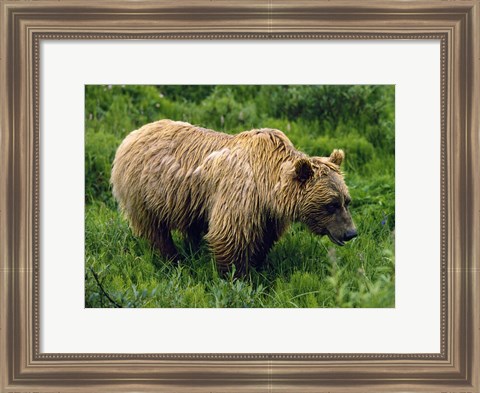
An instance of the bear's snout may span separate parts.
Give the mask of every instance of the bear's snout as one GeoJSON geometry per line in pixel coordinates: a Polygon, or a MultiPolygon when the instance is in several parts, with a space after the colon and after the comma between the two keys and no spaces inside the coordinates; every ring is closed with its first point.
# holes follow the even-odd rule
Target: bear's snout
{"type": "Polygon", "coordinates": [[[357,231],[354,227],[354,229],[351,229],[345,232],[343,240],[346,241],[348,241],[354,238],[358,235],[357,231]]]}

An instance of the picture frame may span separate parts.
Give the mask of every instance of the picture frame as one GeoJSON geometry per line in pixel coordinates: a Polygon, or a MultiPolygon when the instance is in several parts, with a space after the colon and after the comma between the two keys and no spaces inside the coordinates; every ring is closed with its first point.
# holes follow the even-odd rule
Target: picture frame
{"type": "Polygon", "coordinates": [[[2,392],[61,391],[208,391],[212,392],[237,391],[349,391],[480,392],[480,345],[479,249],[477,245],[480,225],[480,180],[476,171],[480,166],[479,146],[480,116],[480,4],[478,0],[374,1],[356,2],[352,0],[330,1],[219,1],[189,0],[181,3],[170,1],[132,1],[102,2],[69,0],[7,1],[1,2],[1,59],[0,92],[1,99],[0,210],[1,290],[0,306],[0,384],[2,392]],[[146,39],[150,38],[227,40],[322,39],[375,40],[432,39],[441,41],[441,122],[442,132],[441,225],[442,229],[441,276],[441,352],[433,354],[223,354],[73,354],[40,352],[39,266],[39,111],[40,105],[39,80],[40,64],[39,43],[44,40],[146,39]]]}

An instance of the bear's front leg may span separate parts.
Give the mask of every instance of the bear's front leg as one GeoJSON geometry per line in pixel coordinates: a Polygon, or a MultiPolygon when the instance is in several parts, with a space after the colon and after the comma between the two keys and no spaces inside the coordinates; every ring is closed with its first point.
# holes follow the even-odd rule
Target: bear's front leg
{"type": "Polygon", "coordinates": [[[219,271],[223,276],[231,272],[233,266],[235,266],[235,277],[244,277],[248,272],[249,265],[248,250],[245,246],[236,245],[235,248],[231,247],[234,243],[233,238],[216,238],[214,236],[206,238],[214,257],[219,271]]]}
{"type": "Polygon", "coordinates": [[[259,247],[258,242],[258,237],[255,233],[257,226],[254,218],[241,215],[238,211],[228,211],[224,208],[214,210],[210,218],[209,230],[205,238],[215,258],[219,271],[223,274],[228,273],[235,265],[235,276],[243,276],[248,273],[252,257],[254,257],[254,250],[259,247]]]}
{"type": "Polygon", "coordinates": [[[184,232],[185,238],[185,247],[191,251],[197,251],[200,247],[201,241],[206,231],[206,224],[197,222],[188,227],[184,232]]]}

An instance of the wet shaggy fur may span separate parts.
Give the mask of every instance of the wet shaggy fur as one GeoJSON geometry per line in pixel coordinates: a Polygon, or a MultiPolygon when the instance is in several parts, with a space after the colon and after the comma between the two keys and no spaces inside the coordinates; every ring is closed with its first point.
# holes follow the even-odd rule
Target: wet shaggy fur
{"type": "Polygon", "coordinates": [[[173,260],[178,258],[170,230],[179,230],[194,244],[204,236],[221,271],[227,271],[234,264],[238,274],[246,273],[249,267],[261,264],[272,246],[292,221],[304,222],[315,234],[328,235],[333,242],[342,245],[354,227],[348,208],[350,197],[339,168],[344,156],[342,151],[334,150],[330,157],[309,157],[296,149],[281,131],[273,129],[257,129],[234,135],[229,135],[171,120],[161,120],[144,126],[128,135],[117,150],[112,170],[111,180],[114,195],[135,234],[146,238],[166,257],[173,260]]]}

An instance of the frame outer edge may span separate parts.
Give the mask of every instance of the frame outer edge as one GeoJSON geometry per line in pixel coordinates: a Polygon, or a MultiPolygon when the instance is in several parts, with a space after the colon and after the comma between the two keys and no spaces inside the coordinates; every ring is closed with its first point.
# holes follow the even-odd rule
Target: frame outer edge
{"type": "Polygon", "coordinates": [[[454,296],[453,302],[455,311],[451,322],[455,322],[452,336],[452,361],[456,364],[464,379],[466,387],[478,389],[479,355],[478,336],[478,249],[476,236],[478,228],[478,193],[478,75],[478,39],[474,39],[478,33],[478,3],[471,7],[457,26],[454,43],[454,63],[458,65],[453,75],[453,106],[454,110],[452,127],[453,153],[453,196],[455,200],[452,205],[453,209],[454,231],[453,239],[456,251],[451,272],[454,296]]]}
{"type": "MultiPolygon", "coordinates": [[[[6,263],[7,259],[7,250],[6,231],[8,219],[6,219],[7,181],[7,164],[8,160],[7,155],[7,135],[6,131],[8,128],[7,122],[8,104],[8,99],[4,99],[0,101],[0,364],[4,365],[0,370],[0,389],[4,389],[8,373],[8,360],[6,348],[7,341],[6,304],[8,289],[7,267],[6,263]]],[[[7,29],[6,27],[5,6],[2,2],[0,5],[0,97],[7,98],[6,79],[6,65],[7,61],[6,54],[7,29]]]]}
{"type": "Polygon", "coordinates": [[[12,345],[9,340],[11,333],[9,320],[11,316],[8,300],[12,298],[11,287],[14,273],[13,266],[13,259],[11,255],[11,237],[9,229],[12,229],[13,221],[9,208],[11,199],[10,186],[10,168],[12,164],[11,147],[12,140],[11,125],[11,69],[11,48],[9,40],[12,34],[10,16],[7,4],[0,2],[0,96],[4,99],[0,99],[0,294],[0,364],[4,365],[0,369],[0,386],[1,392],[10,383],[12,374],[11,363],[12,345]]]}
{"type": "Polygon", "coordinates": [[[480,38],[480,0],[477,0],[469,15],[468,22],[470,26],[469,43],[469,50],[470,56],[467,60],[469,69],[468,77],[470,82],[469,91],[470,106],[468,106],[469,136],[467,143],[469,147],[469,159],[471,189],[470,194],[472,210],[469,230],[471,247],[470,251],[469,282],[470,292],[469,296],[471,303],[468,311],[470,316],[469,324],[471,339],[469,358],[467,361],[470,365],[468,378],[475,392],[480,392],[480,266],[480,167],[480,38]]]}
{"type": "MultiPolygon", "coordinates": [[[[0,8],[1,35],[0,40],[0,97],[6,97],[0,103],[0,260],[0,306],[0,364],[0,392],[10,383],[14,372],[29,362],[30,339],[20,344],[19,360],[11,361],[13,344],[7,339],[20,335],[24,337],[30,333],[29,318],[30,300],[25,298],[31,295],[28,287],[31,283],[31,256],[27,250],[22,250],[21,245],[30,240],[31,222],[26,222],[33,217],[33,211],[6,211],[9,206],[31,204],[31,198],[14,192],[32,190],[30,158],[33,151],[31,135],[19,135],[16,139],[14,130],[32,132],[32,121],[20,115],[20,110],[24,115],[27,110],[19,108],[19,113],[14,112],[15,105],[23,105],[29,102],[28,90],[31,75],[20,75],[13,69],[24,69],[24,63],[28,59],[24,57],[26,41],[19,43],[19,30],[15,30],[14,13],[3,1],[0,8]],[[21,329],[13,333],[11,325],[21,329]],[[14,95],[13,86],[18,86],[19,90],[14,95]],[[14,310],[19,304],[23,304],[21,309],[14,310]],[[7,322],[12,317],[14,324],[7,322]]],[[[473,211],[462,211],[465,221],[460,230],[467,240],[461,243],[469,248],[462,251],[463,264],[454,266],[465,268],[463,272],[450,272],[454,281],[456,275],[465,277],[456,284],[463,284],[463,297],[468,318],[460,324],[464,329],[456,334],[465,332],[467,348],[462,345],[463,352],[459,353],[467,367],[466,375],[469,386],[479,392],[480,338],[478,329],[480,325],[479,274],[479,257],[480,199],[480,180],[476,171],[480,166],[480,128],[478,111],[480,95],[480,40],[476,39],[480,34],[480,17],[478,0],[464,20],[466,24],[463,64],[467,72],[460,85],[455,81],[456,88],[465,87],[463,94],[465,102],[460,106],[466,110],[464,120],[454,123],[461,126],[457,131],[463,135],[454,141],[465,156],[458,159],[458,166],[466,171],[460,183],[464,183],[468,195],[462,199],[473,211]]],[[[141,390],[153,390],[153,385],[119,385],[113,385],[114,381],[108,381],[108,386],[101,390],[112,390],[123,391],[129,387],[141,390]]],[[[44,390],[45,386],[24,385],[20,384],[7,390],[31,389],[35,391],[44,390]]],[[[403,385],[407,389],[430,390],[431,386],[403,385]]],[[[193,386],[177,381],[171,388],[183,386],[187,390],[194,390],[193,386]]],[[[386,385],[365,385],[365,389],[376,391],[386,385]]],[[[461,387],[445,385],[443,391],[458,391],[461,387]]],[[[268,389],[272,389],[272,371],[269,365],[268,389]]],[[[49,390],[59,391],[52,383],[49,390]]],[[[257,387],[268,388],[259,381],[257,387]]],[[[207,388],[205,382],[197,386],[207,388]]],[[[280,389],[286,386],[281,384],[276,386],[280,389]]],[[[217,387],[212,391],[223,391],[217,387]]],[[[472,392],[464,387],[464,392],[472,392]]],[[[169,385],[162,385],[164,390],[169,385]]],[[[252,389],[245,386],[246,391],[252,389]]],[[[402,385],[396,385],[398,390],[402,385]]]]}

